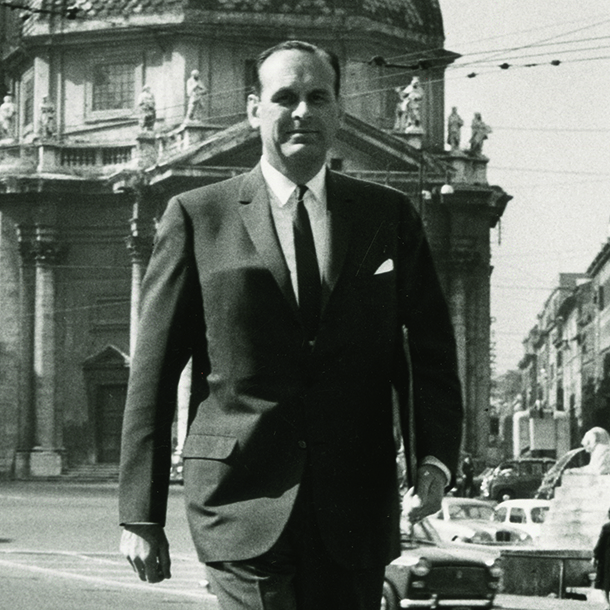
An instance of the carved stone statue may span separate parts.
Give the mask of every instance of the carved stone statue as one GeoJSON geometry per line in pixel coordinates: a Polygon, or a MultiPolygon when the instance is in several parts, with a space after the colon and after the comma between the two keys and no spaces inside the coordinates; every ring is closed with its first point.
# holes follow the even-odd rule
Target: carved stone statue
{"type": "Polygon", "coordinates": [[[398,87],[394,89],[398,95],[398,100],[396,104],[395,115],[395,123],[393,129],[398,132],[403,132],[406,124],[406,108],[407,100],[406,87],[398,87]]]}
{"type": "Polygon", "coordinates": [[[396,107],[394,130],[405,133],[416,132],[421,133],[421,108],[424,94],[419,77],[415,76],[409,85],[403,88],[399,87],[395,89],[399,97],[396,107]]]}
{"type": "Polygon", "coordinates": [[[406,121],[405,132],[407,132],[421,129],[421,108],[424,96],[424,94],[419,77],[415,76],[410,83],[405,89],[406,96],[405,117],[406,121]]]}
{"type": "Polygon", "coordinates": [[[11,95],[5,95],[3,101],[3,102],[0,106],[0,127],[2,132],[1,137],[3,139],[14,139],[16,136],[16,108],[11,95]]]}
{"type": "Polygon", "coordinates": [[[581,444],[590,455],[590,464],[578,470],[590,474],[610,474],[610,434],[604,429],[600,427],[594,427],[587,431],[583,437],[581,444]]]}
{"type": "Polygon", "coordinates": [[[461,129],[464,123],[457,111],[457,107],[453,107],[451,113],[448,118],[447,127],[447,141],[452,151],[459,151],[461,136],[461,129]]]}
{"type": "Polygon", "coordinates": [[[186,87],[188,99],[188,106],[185,121],[201,121],[204,117],[204,106],[203,101],[207,91],[200,79],[200,74],[198,70],[193,70],[187,82],[186,87]]]}
{"type": "Polygon", "coordinates": [[[49,100],[48,96],[44,96],[40,108],[40,115],[38,132],[41,138],[54,138],[56,135],[56,121],[55,106],[52,101],[49,100]]]}
{"type": "Polygon", "coordinates": [[[150,86],[147,85],[143,87],[138,100],[139,120],[139,126],[142,131],[153,131],[154,129],[156,118],[156,102],[150,86]]]}
{"type": "Polygon", "coordinates": [[[472,123],[471,122],[472,133],[470,141],[470,152],[477,155],[482,154],[483,143],[487,139],[489,134],[492,133],[491,127],[484,123],[481,116],[481,113],[475,113],[472,123]]]}

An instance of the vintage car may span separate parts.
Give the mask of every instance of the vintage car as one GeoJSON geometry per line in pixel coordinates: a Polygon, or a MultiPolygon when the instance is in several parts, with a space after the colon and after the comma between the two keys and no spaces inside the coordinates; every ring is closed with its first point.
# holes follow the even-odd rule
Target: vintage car
{"type": "Polygon", "coordinates": [[[441,510],[428,517],[431,523],[443,541],[448,542],[471,543],[489,545],[525,545],[534,543],[531,537],[524,529],[517,526],[499,523],[492,521],[494,510],[492,504],[483,500],[452,497],[444,497],[441,510]]]}
{"type": "Polygon", "coordinates": [[[546,457],[535,458],[527,457],[521,457],[502,462],[489,474],[483,478],[481,485],[481,494],[483,498],[499,502],[516,498],[533,498],[545,475],[555,463],[554,459],[546,457]]]}
{"type": "Polygon", "coordinates": [[[502,571],[500,565],[499,553],[493,549],[447,543],[443,543],[428,521],[424,520],[412,526],[403,527],[402,544],[402,554],[386,568],[384,586],[381,606],[382,610],[416,609],[444,607],[459,608],[491,608],[500,586],[502,571]]]}
{"type": "Polygon", "coordinates": [[[541,527],[545,519],[550,507],[550,501],[542,499],[515,499],[513,500],[508,500],[499,504],[494,508],[493,521],[499,523],[509,525],[515,525],[525,530],[535,539],[539,538],[541,531],[541,527]]]}

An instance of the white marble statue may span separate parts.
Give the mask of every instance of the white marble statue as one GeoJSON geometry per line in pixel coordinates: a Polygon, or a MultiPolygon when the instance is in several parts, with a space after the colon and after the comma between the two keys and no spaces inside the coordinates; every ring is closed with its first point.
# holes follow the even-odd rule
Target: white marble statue
{"type": "Polygon", "coordinates": [[[156,102],[150,86],[147,85],[143,87],[138,100],[139,118],[139,126],[142,131],[153,131],[154,129],[156,118],[156,102]]]}
{"type": "Polygon", "coordinates": [[[463,120],[459,115],[457,111],[457,107],[453,107],[451,113],[448,118],[447,125],[447,141],[452,151],[457,151],[460,149],[461,133],[461,129],[464,124],[463,120]]]}
{"type": "Polygon", "coordinates": [[[3,102],[0,106],[0,131],[2,132],[0,137],[3,139],[8,138],[12,139],[16,137],[16,108],[11,95],[5,95],[3,101],[3,102]]]}
{"type": "Polygon", "coordinates": [[[202,83],[200,78],[200,74],[198,70],[193,70],[188,80],[186,85],[188,100],[188,106],[185,121],[200,121],[204,119],[204,97],[208,92],[202,83]]]}
{"type": "Polygon", "coordinates": [[[490,126],[483,122],[481,113],[475,113],[471,126],[472,132],[470,142],[470,153],[478,155],[482,154],[483,144],[484,142],[492,132],[492,130],[490,126]]]}
{"type": "Polygon", "coordinates": [[[587,431],[583,437],[581,444],[590,455],[590,464],[578,470],[590,474],[600,474],[598,475],[610,474],[610,434],[604,429],[600,427],[594,427],[587,431]]]}

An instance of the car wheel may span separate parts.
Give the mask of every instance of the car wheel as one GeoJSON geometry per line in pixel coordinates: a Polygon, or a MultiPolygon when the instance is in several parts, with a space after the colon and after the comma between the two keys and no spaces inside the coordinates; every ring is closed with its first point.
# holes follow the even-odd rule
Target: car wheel
{"type": "Polygon", "coordinates": [[[498,492],[497,491],[496,499],[499,503],[500,502],[508,500],[513,499],[517,496],[516,495],[514,491],[510,489],[503,489],[498,492]]]}
{"type": "Polygon", "coordinates": [[[380,606],[381,610],[399,610],[399,606],[398,597],[394,588],[388,581],[384,581],[383,588],[382,597],[380,606]]]}

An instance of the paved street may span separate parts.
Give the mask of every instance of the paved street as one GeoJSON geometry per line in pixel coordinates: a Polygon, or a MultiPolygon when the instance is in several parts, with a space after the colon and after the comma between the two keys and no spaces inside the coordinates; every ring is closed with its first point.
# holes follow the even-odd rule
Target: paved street
{"type": "MultiPolygon", "coordinates": [[[[120,530],[116,524],[116,484],[105,484],[0,482],[0,610],[100,610],[110,608],[117,610],[158,610],[170,608],[191,608],[201,610],[216,610],[215,598],[206,592],[204,570],[197,561],[188,533],[184,514],[182,487],[171,487],[167,531],[172,553],[172,579],[153,586],[140,582],[117,550],[120,530]]],[[[496,604],[498,608],[528,610],[602,610],[605,606],[600,603],[500,595],[496,604]]]]}
{"type": "Polygon", "coordinates": [[[42,483],[5,482],[0,484],[0,610],[50,610],[63,609],[95,610],[105,608],[137,610],[177,607],[212,609],[216,607],[215,599],[207,593],[202,583],[205,579],[205,572],[197,560],[189,537],[184,513],[182,487],[171,487],[167,530],[172,552],[172,579],[157,585],[141,583],[118,551],[120,529],[117,525],[116,484],[42,483]]]}

